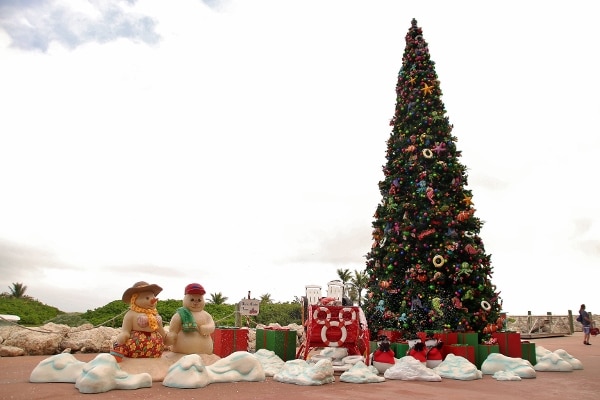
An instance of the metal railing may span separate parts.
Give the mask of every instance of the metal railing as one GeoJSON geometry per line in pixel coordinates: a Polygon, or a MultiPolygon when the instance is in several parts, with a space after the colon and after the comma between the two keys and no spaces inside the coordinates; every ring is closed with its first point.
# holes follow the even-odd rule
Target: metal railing
{"type": "MultiPolygon", "coordinates": [[[[530,311],[526,316],[507,315],[507,329],[511,331],[520,332],[523,337],[563,336],[566,335],[571,335],[575,332],[582,332],[582,325],[576,321],[571,310],[569,310],[567,315],[552,315],[550,312],[545,315],[532,315],[530,311]]],[[[592,321],[597,322],[597,317],[590,314],[592,321]]]]}

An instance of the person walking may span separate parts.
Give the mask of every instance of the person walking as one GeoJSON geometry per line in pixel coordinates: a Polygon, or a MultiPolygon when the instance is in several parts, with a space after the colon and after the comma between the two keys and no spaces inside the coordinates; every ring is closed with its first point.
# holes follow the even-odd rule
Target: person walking
{"type": "Polygon", "coordinates": [[[589,314],[585,309],[586,308],[585,304],[581,304],[579,312],[580,317],[582,326],[582,328],[584,335],[584,340],[583,344],[586,345],[591,345],[589,342],[590,336],[591,320],[589,314]]]}

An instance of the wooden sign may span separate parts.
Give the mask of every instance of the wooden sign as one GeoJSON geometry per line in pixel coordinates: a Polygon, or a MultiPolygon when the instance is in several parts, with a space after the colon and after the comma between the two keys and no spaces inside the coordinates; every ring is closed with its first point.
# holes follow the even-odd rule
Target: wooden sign
{"type": "Polygon", "coordinates": [[[259,300],[251,299],[244,299],[240,301],[239,306],[239,310],[241,315],[251,316],[258,315],[259,313],[259,306],[260,302],[259,300]]]}

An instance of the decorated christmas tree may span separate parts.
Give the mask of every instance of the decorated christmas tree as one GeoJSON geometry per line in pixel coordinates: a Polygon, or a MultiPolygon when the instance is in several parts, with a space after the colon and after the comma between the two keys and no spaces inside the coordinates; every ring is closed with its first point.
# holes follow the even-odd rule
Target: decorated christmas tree
{"type": "Polygon", "coordinates": [[[479,234],[483,223],[475,214],[472,191],[468,190],[466,167],[457,160],[462,155],[457,147],[441,96],[440,84],[421,29],[414,18],[405,39],[406,45],[396,87],[397,98],[395,112],[390,124],[393,128],[387,143],[386,164],[383,168],[384,179],[378,183],[382,198],[374,214],[372,247],[367,256],[366,271],[369,276],[368,300],[364,306],[371,332],[375,335],[379,330],[398,329],[404,331],[405,336],[421,331],[437,331],[445,329],[484,332],[495,329],[501,305],[498,291],[492,281],[492,267],[479,234]]]}

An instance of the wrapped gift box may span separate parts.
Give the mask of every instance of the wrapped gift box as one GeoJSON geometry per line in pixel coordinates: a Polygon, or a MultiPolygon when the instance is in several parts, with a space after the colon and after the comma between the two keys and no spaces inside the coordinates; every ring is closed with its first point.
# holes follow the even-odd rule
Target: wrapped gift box
{"type": "Polygon", "coordinates": [[[500,353],[506,356],[516,358],[522,358],[522,351],[520,333],[516,332],[495,332],[491,334],[493,338],[496,338],[499,346],[500,353]]]}
{"type": "MultiPolygon", "coordinates": [[[[409,347],[407,343],[390,343],[390,348],[393,352],[394,350],[395,358],[400,358],[405,357],[409,348],[409,347]]],[[[375,352],[378,348],[380,343],[372,341],[370,343],[370,354],[375,352]]]]}
{"type": "Polygon", "coordinates": [[[491,353],[499,353],[499,345],[486,345],[480,344],[475,347],[476,352],[475,357],[476,362],[475,364],[480,370],[483,363],[491,353]]]}
{"type": "Polygon", "coordinates": [[[456,332],[437,332],[439,333],[434,333],[434,338],[439,340],[443,342],[444,344],[449,345],[454,344],[458,344],[458,333],[456,332]]]}
{"type": "Polygon", "coordinates": [[[472,346],[477,346],[479,343],[479,337],[478,333],[474,332],[459,332],[457,335],[457,340],[458,340],[457,344],[464,344],[472,346]]]}
{"type": "Polygon", "coordinates": [[[395,358],[401,358],[407,355],[408,350],[410,346],[406,343],[394,343],[391,345],[391,349],[395,352],[395,358]]]}
{"type": "Polygon", "coordinates": [[[256,328],[256,351],[263,348],[272,351],[284,361],[295,359],[296,355],[297,336],[296,331],[286,328],[278,328],[266,327],[263,329],[256,328]]]}
{"type": "Polygon", "coordinates": [[[370,341],[369,344],[369,353],[372,353],[378,349],[379,345],[380,344],[376,341],[370,341]]]}
{"type": "Polygon", "coordinates": [[[402,337],[402,331],[396,330],[378,330],[377,335],[378,335],[377,339],[379,339],[379,337],[383,335],[387,336],[390,342],[393,343],[401,341],[402,337]]]}
{"type": "Polygon", "coordinates": [[[463,357],[475,365],[476,360],[475,357],[475,347],[470,345],[453,344],[451,345],[444,345],[442,349],[443,358],[445,359],[448,354],[452,354],[456,356],[461,356],[463,357]]]}
{"type": "Polygon", "coordinates": [[[212,352],[222,358],[226,357],[236,351],[248,351],[248,328],[224,327],[217,327],[212,335],[214,348],[212,352]]]}
{"type": "Polygon", "coordinates": [[[522,356],[521,358],[529,361],[532,365],[536,365],[537,362],[535,346],[535,343],[527,342],[522,342],[521,345],[522,352],[522,356]]]}

